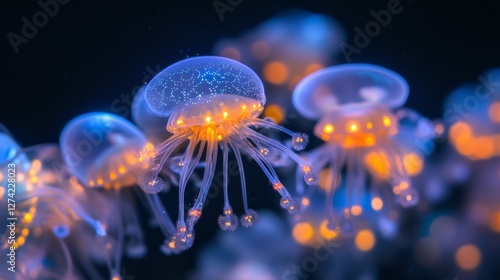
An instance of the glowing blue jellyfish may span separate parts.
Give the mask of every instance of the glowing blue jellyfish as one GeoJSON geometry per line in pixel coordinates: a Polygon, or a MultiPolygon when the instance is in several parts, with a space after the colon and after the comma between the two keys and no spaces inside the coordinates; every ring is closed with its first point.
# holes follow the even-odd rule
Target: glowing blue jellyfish
{"type": "MultiPolygon", "coordinates": [[[[100,192],[107,198],[106,207],[93,208],[96,213],[104,216],[107,235],[102,238],[104,243],[103,247],[108,249],[107,255],[108,265],[113,279],[119,277],[120,261],[124,242],[129,256],[138,257],[144,255],[146,249],[143,240],[142,232],[132,201],[132,194],[126,188],[136,183],[136,174],[141,162],[148,159],[148,147],[152,148],[152,144],[148,143],[144,135],[134,126],[124,119],[115,115],[106,113],[89,113],[78,116],[67,124],[61,133],[60,140],[61,151],[66,165],[82,185],[91,189],[105,189],[103,190],[88,190],[87,193],[100,192]],[[102,213],[103,208],[110,211],[106,213],[102,213]]],[[[87,202],[90,208],[97,200],[92,199],[87,202]]]]}
{"type": "Polygon", "coordinates": [[[175,149],[185,142],[189,142],[180,163],[179,204],[177,231],[168,245],[172,250],[184,250],[190,247],[194,240],[194,226],[202,214],[203,206],[215,173],[219,145],[223,155],[223,175],[224,203],[223,214],[219,218],[219,225],[224,230],[235,230],[238,221],[229,202],[228,193],[228,160],[230,148],[237,161],[241,180],[245,213],[241,218],[241,224],[246,227],[252,226],[257,221],[257,214],[247,206],[245,176],[241,154],[243,153],[254,159],[268,177],[274,188],[281,196],[281,206],[293,214],[298,210],[299,204],[290,194],[280,181],[266,155],[272,150],[285,154],[297,162],[305,174],[304,178],[308,184],[314,184],[316,180],[309,165],[301,158],[277,141],[269,139],[249,127],[270,128],[282,131],[292,136],[293,147],[300,150],[306,146],[307,138],[304,134],[294,133],[271,122],[256,118],[261,112],[266,100],[262,83],[255,73],[243,64],[222,57],[196,57],[184,60],[168,67],[158,74],[149,84],[145,93],[145,99],[151,110],[161,117],[169,117],[167,128],[173,135],[155,148],[155,159],[150,165],[149,171],[144,173],[138,184],[147,192],[152,192],[161,180],[158,176],[162,167],[171,156],[175,149]],[[185,191],[187,182],[195,168],[199,163],[204,153],[206,155],[205,170],[197,199],[185,217],[185,191]]]}
{"type": "MultiPolygon", "coordinates": [[[[421,171],[422,157],[427,153],[419,153],[419,143],[410,143],[418,140],[425,144],[433,134],[432,125],[408,111],[399,115],[391,110],[405,104],[409,89],[406,81],[398,74],[382,67],[368,64],[351,64],[330,67],[313,73],[300,82],[294,90],[293,99],[294,105],[300,114],[311,119],[319,119],[314,128],[315,135],[327,143],[307,154],[307,158],[316,170],[327,168],[333,177],[331,185],[327,191],[328,206],[330,218],[335,223],[335,216],[332,205],[333,198],[336,191],[334,186],[344,168],[346,169],[345,176],[346,198],[349,206],[347,208],[351,216],[360,211],[363,195],[367,186],[371,185],[372,205],[379,209],[386,203],[391,201],[381,186],[388,184],[402,206],[411,206],[417,203],[418,195],[411,185],[410,178],[411,172],[417,173],[421,171]],[[367,173],[372,175],[370,184],[367,173]]],[[[303,194],[304,188],[299,183],[298,190],[303,194]]],[[[329,226],[334,229],[337,225],[329,226]]]]}

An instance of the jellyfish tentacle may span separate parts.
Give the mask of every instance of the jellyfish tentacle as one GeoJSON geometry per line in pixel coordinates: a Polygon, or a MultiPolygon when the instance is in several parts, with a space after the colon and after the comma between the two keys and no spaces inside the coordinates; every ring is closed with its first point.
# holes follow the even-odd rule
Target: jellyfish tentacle
{"type": "Polygon", "coordinates": [[[278,177],[274,170],[270,164],[264,164],[269,162],[259,153],[255,152],[253,146],[246,138],[237,136],[237,142],[241,143],[242,147],[243,150],[254,159],[259,166],[261,168],[268,178],[272,183],[277,182],[279,181],[278,177]],[[264,159],[263,161],[260,159],[264,159]]]}
{"type": "Polygon", "coordinates": [[[248,128],[244,127],[243,130],[245,130],[246,134],[253,141],[257,141],[263,143],[276,149],[290,157],[293,160],[300,166],[304,173],[304,178],[307,184],[312,185],[317,184],[317,178],[313,171],[309,162],[305,160],[301,157],[290,150],[282,144],[272,139],[269,139],[263,136],[248,128]]]}
{"type": "MultiPolygon", "coordinates": [[[[142,257],[146,252],[146,247],[144,243],[144,239],[143,232],[140,226],[139,218],[135,211],[130,207],[126,207],[122,206],[123,215],[124,219],[123,222],[127,239],[126,246],[126,251],[128,256],[134,258],[142,257]]],[[[127,190],[123,190],[123,199],[127,201],[132,201],[132,192],[127,190]]],[[[122,204],[122,202],[119,203],[122,204]]]]}
{"type": "Polygon", "coordinates": [[[171,155],[179,145],[186,141],[188,136],[182,134],[171,138],[159,145],[155,152],[156,155],[149,164],[154,165],[151,169],[149,166],[141,168],[140,169],[138,176],[139,177],[138,182],[139,186],[147,193],[156,193],[162,190],[162,189],[157,188],[156,184],[160,183],[158,176],[162,170],[162,166],[164,166],[165,162],[169,159],[171,155]],[[158,164],[154,162],[160,157],[158,164]]]}
{"type": "Polygon", "coordinates": [[[207,144],[207,164],[204,175],[203,174],[202,182],[199,194],[195,204],[192,208],[202,211],[201,210],[206,199],[209,190],[211,185],[212,180],[214,176],[216,164],[217,164],[217,160],[218,148],[215,139],[210,139],[207,144]]]}
{"type": "MultiPolygon", "coordinates": [[[[315,167],[315,170],[321,170],[327,165],[330,160],[331,149],[333,149],[328,145],[321,145],[321,146],[311,151],[307,156],[306,161],[310,163],[311,165],[315,167]]],[[[305,193],[305,189],[303,177],[304,176],[302,168],[297,168],[295,176],[296,180],[296,190],[297,194],[301,195],[305,193]]],[[[313,193],[310,191],[316,189],[314,184],[309,186],[312,188],[307,192],[311,194],[313,193]]],[[[307,195],[304,197],[308,197],[311,195],[307,195]]]]}
{"type": "Polygon", "coordinates": [[[347,161],[347,172],[346,185],[350,187],[347,188],[347,199],[349,207],[349,213],[352,214],[352,206],[360,206],[362,202],[362,198],[365,186],[366,180],[365,172],[362,163],[362,155],[363,151],[360,149],[355,149],[349,153],[347,161]]]}
{"type": "Polygon", "coordinates": [[[220,215],[218,219],[218,224],[222,230],[227,230],[232,231],[236,230],[238,223],[238,219],[234,213],[232,208],[229,202],[228,191],[228,149],[229,149],[227,140],[226,139],[222,141],[223,155],[223,182],[224,202],[223,215],[220,215]]]}
{"type": "Polygon", "coordinates": [[[345,166],[348,158],[346,151],[339,150],[339,154],[338,158],[336,162],[330,161],[330,168],[332,175],[332,184],[331,188],[328,188],[326,197],[327,213],[329,219],[334,226],[338,226],[338,222],[335,216],[334,205],[334,197],[335,193],[340,186],[340,181],[341,179],[340,172],[343,166],[345,166]]]}
{"type": "Polygon", "coordinates": [[[267,138],[263,136],[251,129],[247,127],[246,127],[241,128],[245,131],[245,133],[250,139],[254,139],[260,142],[277,149],[282,152],[284,153],[292,159],[300,166],[308,165],[307,164],[307,162],[302,158],[293,152],[288,148],[279,142],[272,139],[267,138]]]}
{"type": "Polygon", "coordinates": [[[245,174],[242,160],[241,155],[239,149],[235,148],[231,142],[230,144],[231,146],[236,158],[238,166],[239,173],[240,175],[240,179],[242,191],[244,212],[247,213],[249,212],[248,205],[247,194],[246,185],[245,174]]]}
{"type": "Polygon", "coordinates": [[[153,213],[159,223],[160,228],[165,237],[169,238],[175,234],[176,230],[174,225],[172,221],[161,202],[160,201],[158,194],[146,194],[147,199],[152,206],[153,210],[153,213]]]}
{"type": "MultiPolygon", "coordinates": [[[[110,273],[113,279],[115,275],[119,275],[119,270],[121,266],[121,258],[123,250],[124,230],[123,232],[124,224],[124,220],[122,215],[117,215],[115,222],[117,230],[115,243],[114,254],[114,261],[112,264],[110,259],[109,261],[110,265],[110,273]]],[[[114,198],[115,210],[120,211],[123,207],[121,202],[123,198],[122,195],[122,191],[119,189],[115,189],[113,194],[114,198]]],[[[113,246],[109,249],[112,250],[113,246]]]]}
{"type": "MultiPolygon", "coordinates": [[[[191,161],[197,145],[199,144],[198,137],[196,134],[192,134],[187,148],[184,154],[183,159],[184,162],[181,170],[179,188],[179,205],[178,222],[182,228],[185,224],[184,219],[185,191],[188,180],[190,176],[193,172],[198,160],[200,156],[201,158],[201,153],[199,152],[194,161],[191,161]],[[186,160],[190,160],[188,164],[185,163],[186,160]]],[[[199,151],[202,151],[204,143],[205,142],[201,141],[199,151]]]]}
{"type": "Polygon", "coordinates": [[[249,154],[256,162],[266,174],[270,180],[272,184],[274,189],[279,193],[281,197],[280,204],[283,208],[287,209],[289,213],[293,214],[297,213],[300,209],[300,205],[296,199],[292,198],[291,194],[288,191],[279,180],[279,179],[274,169],[268,160],[261,154],[254,151],[250,142],[246,138],[240,137],[240,141],[246,146],[246,150],[249,154]]]}

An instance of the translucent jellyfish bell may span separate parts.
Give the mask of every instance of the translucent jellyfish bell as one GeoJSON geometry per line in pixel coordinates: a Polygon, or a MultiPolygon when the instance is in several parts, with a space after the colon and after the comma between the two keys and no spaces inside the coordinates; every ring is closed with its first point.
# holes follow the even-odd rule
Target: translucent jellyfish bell
{"type": "MultiPolygon", "coordinates": [[[[108,267],[113,279],[119,275],[122,246],[131,244],[138,249],[127,250],[130,252],[139,251],[139,258],[145,251],[145,247],[138,217],[134,210],[131,195],[126,187],[132,186],[136,183],[139,170],[146,167],[145,162],[149,162],[149,158],[153,157],[150,152],[153,148],[152,144],[148,142],[140,130],[128,121],[118,116],[107,113],[88,113],[75,118],[68,123],[63,130],[60,137],[61,150],[65,163],[73,175],[77,177],[84,186],[90,187],[89,194],[102,190],[92,190],[92,188],[104,188],[102,194],[108,202],[97,209],[92,208],[93,204],[97,204],[97,200],[88,200],[89,207],[93,210],[102,215],[103,208],[110,211],[105,218],[105,223],[107,234],[102,240],[106,249],[108,267]]],[[[161,189],[166,185],[158,180],[156,186],[161,189]]],[[[137,255],[131,254],[130,256],[137,257],[137,255]]]]}
{"type": "MultiPolygon", "coordinates": [[[[249,100],[256,101],[260,106],[264,106],[266,100],[262,83],[256,74],[249,68],[240,63],[230,59],[219,57],[202,56],[192,58],[173,64],[162,71],[150,81],[147,87],[145,95],[146,101],[150,108],[154,112],[159,116],[168,116],[181,107],[190,106],[202,106],[205,104],[228,101],[225,95],[238,96],[244,102],[248,102],[249,100]]],[[[234,102],[238,102],[238,98],[232,98],[234,102]]],[[[219,112],[212,112],[215,114],[221,113],[219,112]]]]}
{"type": "Polygon", "coordinates": [[[77,117],[68,123],[63,130],[60,137],[60,143],[63,156],[66,163],[74,175],[85,185],[90,187],[107,185],[112,183],[121,186],[132,185],[135,181],[135,177],[129,170],[136,168],[136,156],[139,151],[143,150],[147,143],[145,136],[133,125],[126,120],[116,115],[105,113],[88,113],[77,117]]]}
{"type": "Polygon", "coordinates": [[[311,119],[316,119],[345,105],[352,104],[366,103],[371,104],[379,104],[391,108],[399,107],[405,103],[408,96],[409,88],[407,82],[398,74],[390,70],[380,66],[365,64],[346,64],[327,68],[317,71],[303,79],[296,87],[293,94],[293,103],[296,109],[304,116],[311,119]]]}
{"type": "Polygon", "coordinates": [[[142,86],[137,92],[134,98],[131,109],[132,117],[134,122],[141,130],[146,136],[148,140],[154,143],[160,143],[170,135],[166,129],[166,124],[168,120],[168,117],[160,117],[155,114],[149,107],[146,102],[144,95],[147,86],[142,86]]]}
{"type": "Polygon", "coordinates": [[[288,156],[300,165],[307,184],[316,184],[316,179],[308,163],[281,143],[266,136],[251,128],[271,128],[292,135],[292,146],[299,151],[307,145],[307,138],[304,134],[292,132],[271,122],[257,118],[263,109],[265,98],[262,84],[256,74],[243,64],[229,59],[218,57],[196,57],[184,60],[166,68],[155,77],[148,86],[145,94],[147,103],[154,112],[162,116],[170,115],[167,128],[173,135],[161,144],[155,147],[154,158],[148,171],[143,173],[138,183],[147,192],[156,185],[159,173],[174,151],[185,142],[189,143],[182,157],[179,182],[179,213],[177,225],[177,232],[166,245],[173,251],[185,250],[192,246],[194,239],[194,226],[202,214],[202,209],[215,174],[219,147],[222,151],[224,202],[223,214],[219,218],[218,223],[223,230],[235,230],[238,220],[231,207],[228,197],[228,165],[229,151],[232,151],[236,159],[242,187],[245,213],[240,220],[241,224],[247,228],[257,222],[257,214],[248,208],[242,154],[249,156],[257,163],[267,176],[275,189],[281,196],[281,206],[291,213],[298,211],[298,202],[294,200],[280,181],[272,165],[272,161],[267,156],[271,149],[288,156]],[[200,162],[204,154],[206,158],[204,172],[199,193],[195,203],[189,210],[185,220],[185,191],[188,179],[192,176],[195,168],[200,162]]]}

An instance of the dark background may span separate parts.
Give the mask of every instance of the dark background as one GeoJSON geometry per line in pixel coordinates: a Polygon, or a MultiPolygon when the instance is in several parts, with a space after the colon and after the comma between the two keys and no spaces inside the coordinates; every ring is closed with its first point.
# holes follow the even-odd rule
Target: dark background
{"type": "MultiPolygon", "coordinates": [[[[1,10],[2,59],[0,120],[12,133],[23,146],[58,141],[60,131],[69,120],[82,113],[93,111],[108,111],[127,115],[129,107],[123,96],[132,98],[134,89],[151,78],[148,68],[156,71],[188,56],[211,54],[213,44],[221,37],[236,37],[270,17],[292,8],[299,8],[332,16],[347,30],[347,42],[353,44],[354,26],[362,27],[371,20],[370,11],[384,9],[388,1],[317,0],[301,1],[264,1],[244,0],[230,12],[224,13],[224,22],[220,20],[211,1],[87,1],[71,0],[67,5],[60,5],[60,11],[26,44],[21,44],[16,55],[6,35],[10,32],[21,34],[22,16],[30,19],[40,8],[35,1],[4,1],[1,10]]],[[[411,90],[407,105],[432,118],[439,118],[444,97],[463,82],[472,81],[485,70],[500,65],[500,1],[416,1],[400,0],[404,10],[392,18],[390,25],[382,30],[361,53],[352,55],[353,62],[374,63],[393,69],[408,80],[411,90]]],[[[202,243],[210,241],[217,229],[215,219],[218,212],[207,216],[208,223],[202,220],[194,249],[178,257],[165,257],[156,251],[157,241],[161,240],[159,232],[147,233],[151,252],[144,261],[125,261],[126,272],[141,279],[163,279],[162,273],[168,274],[170,279],[182,279],[181,275],[188,269],[193,269],[196,252],[202,243]]],[[[277,207],[277,198],[260,199],[254,207],[277,207]]],[[[403,279],[407,276],[387,271],[383,279],[403,279]]],[[[341,54],[337,61],[346,62],[341,54]]]]}

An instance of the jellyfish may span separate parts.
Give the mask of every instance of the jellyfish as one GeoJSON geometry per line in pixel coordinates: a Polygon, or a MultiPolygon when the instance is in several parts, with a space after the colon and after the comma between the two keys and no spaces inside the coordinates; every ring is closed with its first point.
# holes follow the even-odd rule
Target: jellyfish
{"type": "Polygon", "coordinates": [[[423,217],[424,221],[419,238],[413,245],[413,256],[417,265],[421,267],[425,272],[430,272],[434,275],[456,275],[456,278],[462,278],[481,279],[490,277],[494,274],[488,264],[489,260],[488,256],[494,255],[498,250],[500,244],[497,237],[493,236],[483,229],[477,226],[474,221],[459,211],[457,212],[447,211],[445,212],[432,212],[423,217]]]}
{"type": "Polygon", "coordinates": [[[479,81],[474,83],[470,83],[463,85],[452,92],[445,102],[443,115],[445,124],[449,127],[448,135],[452,146],[459,154],[472,161],[485,160],[500,156],[500,68],[496,68],[488,71],[479,76],[479,81]]]}
{"type": "Polygon", "coordinates": [[[60,144],[64,163],[80,184],[87,188],[86,204],[97,214],[101,215],[107,234],[101,238],[97,239],[107,251],[107,263],[112,279],[121,279],[119,273],[121,258],[125,245],[126,253],[131,257],[142,257],[146,250],[143,239],[143,235],[135,209],[133,188],[126,188],[135,185],[138,162],[148,157],[146,152],[152,145],[134,125],[119,116],[107,113],[94,112],[81,115],[70,121],[64,128],[60,137],[60,144]],[[104,197],[101,202],[95,197],[104,197]],[[94,207],[100,203],[103,207],[94,207]]]}
{"type": "Polygon", "coordinates": [[[64,240],[79,221],[85,221],[85,229],[89,229],[90,234],[99,235],[107,234],[99,221],[90,215],[74,197],[66,190],[60,187],[69,183],[57,170],[52,164],[54,159],[59,155],[57,146],[48,144],[35,146],[27,148],[21,148],[8,134],[0,133],[1,143],[0,149],[2,174],[16,174],[16,176],[9,176],[5,183],[1,185],[2,189],[9,187],[15,191],[6,193],[2,200],[2,205],[5,201],[10,217],[5,219],[8,223],[12,221],[16,224],[15,235],[9,232],[2,241],[2,245],[18,250],[18,263],[22,263],[19,267],[19,272],[24,279],[77,279],[78,272],[74,269],[72,259],[67,245],[64,240]],[[58,264],[51,267],[46,266],[49,262],[58,264]],[[39,246],[49,242],[51,246],[39,246]],[[14,235],[15,239],[10,238],[14,235]]]}
{"type": "Polygon", "coordinates": [[[241,155],[245,154],[254,160],[267,176],[273,187],[281,196],[280,205],[291,213],[295,213],[300,205],[290,194],[280,181],[270,160],[265,156],[273,151],[277,151],[286,155],[297,162],[304,174],[304,180],[309,184],[315,184],[317,180],[310,165],[303,159],[279,142],[264,136],[251,128],[271,128],[289,134],[292,138],[293,148],[300,150],[306,147],[308,137],[304,134],[292,132],[271,122],[257,118],[263,108],[266,99],[261,81],[253,71],[241,63],[227,58],[206,56],[186,59],[168,67],[153,78],[146,88],[145,99],[151,110],[161,117],[169,117],[167,127],[172,136],[154,148],[155,158],[150,162],[148,171],[143,173],[138,183],[147,192],[157,192],[156,184],[163,182],[158,175],[162,167],[179,145],[189,142],[180,162],[178,219],[176,232],[166,244],[173,250],[184,250],[190,248],[194,241],[194,226],[200,217],[214,176],[219,147],[222,151],[223,185],[224,200],[223,215],[219,216],[218,223],[222,230],[235,230],[238,224],[238,220],[229,201],[228,190],[228,160],[230,149],[237,161],[243,194],[244,214],[239,221],[245,227],[252,226],[257,220],[257,213],[248,207],[246,193],[245,174],[241,155]],[[187,181],[192,175],[195,168],[201,160],[205,153],[204,172],[199,193],[194,205],[185,214],[185,193],[187,181]]]}
{"type": "MultiPolygon", "coordinates": [[[[433,136],[433,126],[427,121],[411,111],[397,113],[392,111],[405,103],[409,90],[406,81],[398,74],[388,69],[379,66],[366,64],[351,64],[330,67],[316,72],[308,76],[299,83],[293,92],[293,103],[298,112],[306,118],[319,120],[314,127],[314,134],[326,143],[305,155],[314,168],[318,170],[327,169],[333,178],[326,192],[327,201],[326,203],[331,223],[330,229],[338,228],[338,223],[332,206],[334,194],[336,191],[335,182],[340,179],[341,173],[345,167],[344,185],[346,189],[347,211],[351,217],[360,210],[365,189],[369,186],[372,204],[379,209],[384,205],[392,202],[390,192],[381,187],[387,183],[400,204],[404,206],[414,206],[418,200],[418,193],[411,185],[410,176],[412,172],[416,174],[421,171],[422,158],[431,150],[421,150],[419,144],[428,142],[433,136]],[[370,181],[368,174],[372,175],[370,181]]],[[[298,192],[308,195],[305,191],[303,184],[297,184],[298,192]]]]}
{"type": "Polygon", "coordinates": [[[290,93],[298,82],[307,75],[333,63],[335,56],[341,49],[337,47],[345,39],[345,33],[342,27],[333,19],[325,15],[299,10],[295,10],[280,14],[266,21],[247,32],[236,38],[225,38],[218,41],[213,48],[214,54],[236,60],[250,67],[262,78],[266,89],[267,105],[264,110],[264,116],[272,118],[278,123],[285,121],[287,109],[290,105],[290,93]]]}

